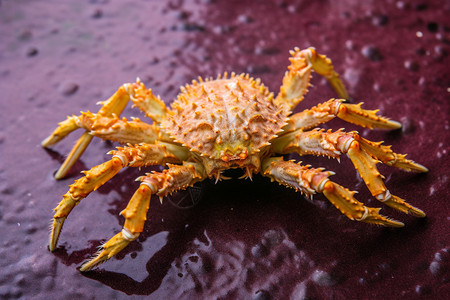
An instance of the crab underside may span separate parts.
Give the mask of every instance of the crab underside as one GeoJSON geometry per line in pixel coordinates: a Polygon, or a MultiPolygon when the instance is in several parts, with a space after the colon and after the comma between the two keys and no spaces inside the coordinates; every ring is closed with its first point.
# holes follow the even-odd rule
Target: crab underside
{"type": "Polygon", "coordinates": [[[49,248],[54,252],[64,222],[71,211],[82,199],[108,181],[124,167],[139,167],[155,165],[168,165],[164,171],[148,173],[138,178],[141,184],[121,214],[125,219],[124,229],[106,242],[95,257],[82,265],[81,271],[87,271],[116,254],[138,237],[144,226],[151,196],[156,193],[162,201],[164,196],[210,177],[220,180],[223,172],[233,168],[243,169],[245,178],[257,173],[308,195],[321,193],[349,219],[386,226],[401,227],[403,223],[379,215],[379,208],[368,207],[354,198],[355,193],[328,179],[333,172],[284,160],[281,155],[291,153],[319,155],[338,158],[343,154],[347,154],[374,197],[385,204],[398,210],[419,217],[425,217],[425,213],[389,192],[376,166],[379,162],[409,171],[426,172],[426,168],[392,151],[390,147],[364,139],[355,132],[324,130],[315,127],[336,117],[357,125],[370,128],[393,129],[401,128],[401,124],[378,115],[376,110],[365,110],[358,104],[346,104],[347,93],[329,58],[319,54],[312,48],[300,51],[297,47],[291,54],[289,67],[284,77],[280,91],[276,97],[257,79],[253,79],[247,74],[220,75],[215,79],[201,79],[181,88],[181,92],[169,108],[138,80],[134,83],[122,85],[111,98],[103,102],[98,113],[85,112],[77,116],[70,116],[41,144],[46,148],[58,142],[71,132],[79,128],[86,131],[78,141],[56,175],[58,179],[64,177],[73,164],[78,159],[94,136],[107,140],[116,141],[126,145],[110,152],[111,160],[83,172],[85,176],[75,181],[55,210],[49,248]],[[323,76],[330,82],[340,99],[333,99],[301,112],[292,114],[293,110],[306,94],[312,70],[323,76]],[[135,118],[130,120],[118,117],[130,100],[153,121],[152,125],[135,118]]]}

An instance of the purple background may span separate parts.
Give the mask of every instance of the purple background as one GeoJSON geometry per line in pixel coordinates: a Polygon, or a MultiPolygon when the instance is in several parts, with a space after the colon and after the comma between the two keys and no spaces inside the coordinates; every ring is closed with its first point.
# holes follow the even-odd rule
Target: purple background
{"type": "MultiPolygon", "coordinates": [[[[280,299],[418,298],[443,299],[450,293],[449,272],[449,168],[450,6],[449,1],[216,1],[212,0],[160,1],[39,1],[0,1],[0,165],[0,299],[27,298],[49,299],[149,297],[153,299],[201,298],[280,299]],[[87,169],[109,158],[105,153],[117,145],[95,139],[66,180],[54,181],[53,175],[81,132],[74,134],[50,150],[41,149],[40,143],[67,115],[98,108],[94,103],[108,98],[122,83],[134,81],[138,76],[168,103],[174,99],[180,86],[199,76],[214,76],[225,71],[249,72],[277,92],[288,63],[288,51],[296,46],[303,48],[311,46],[330,57],[355,101],[364,101],[367,109],[379,108],[383,114],[403,123],[404,129],[392,132],[370,131],[335,120],[328,127],[357,130],[365,137],[393,144],[393,149],[428,167],[429,174],[414,174],[379,166],[392,193],[404,198],[427,213],[427,219],[416,219],[384,207],[382,212],[404,222],[404,229],[381,228],[351,221],[343,216],[320,195],[312,202],[259,176],[253,181],[204,182],[201,202],[192,209],[183,210],[153,198],[143,235],[115,258],[91,273],[82,274],[76,268],[95,252],[96,247],[122,229],[123,218],[118,215],[138,186],[134,179],[147,170],[126,169],[78,205],[66,222],[57,251],[51,254],[47,248],[49,222],[53,209],[81,170],[87,169]]],[[[371,206],[381,206],[370,195],[347,158],[338,161],[302,156],[303,162],[335,171],[334,181],[359,192],[357,198],[371,206]]],[[[297,111],[336,96],[322,77],[314,76],[310,92],[297,111]]],[[[124,115],[145,118],[138,110],[127,109],[124,115]]],[[[180,197],[189,197],[189,192],[180,192],[180,197]]]]}

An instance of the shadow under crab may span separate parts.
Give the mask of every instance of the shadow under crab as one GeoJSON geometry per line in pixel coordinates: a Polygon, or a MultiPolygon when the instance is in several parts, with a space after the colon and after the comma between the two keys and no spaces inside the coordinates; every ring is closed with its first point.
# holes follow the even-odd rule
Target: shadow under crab
{"type": "Polygon", "coordinates": [[[259,80],[251,78],[249,74],[224,74],[215,78],[194,80],[191,84],[181,88],[181,92],[169,108],[138,79],[136,83],[125,84],[108,100],[101,103],[102,107],[97,114],[88,112],[69,117],[43,142],[44,148],[53,145],[78,128],[86,130],[56,174],[56,178],[62,178],[77,160],[94,136],[127,144],[110,152],[112,159],[85,172],[85,176],[75,181],[56,208],[50,240],[50,251],[55,250],[64,221],[75,206],[91,192],[97,189],[125,167],[140,167],[154,165],[168,165],[167,169],[160,172],[152,172],[138,178],[141,183],[125,209],[121,213],[125,218],[124,229],[104,244],[96,257],[82,265],[81,271],[87,271],[118,253],[142,233],[152,193],[158,195],[160,199],[181,189],[185,189],[207,178],[225,179],[223,172],[232,169],[243,169],[243,178],[251,178],[255,174],[260,174],[307,195],[321,193],[349,219],[386,226],[401,227],[403,223],[379,215],[379,208],[368,207],[354,198],[355,193],[328,179],[334,172],[284,160],[281,155],[291,153],[319,155],[338,158],[343,154],[347,154],[373,196],[381,202],[398,210],[419,217],[425,217],[425,213],[389,192],[375,165],[379,162],[409,171],[427,172],[426,168],[392,151],[391,147],[364,139],[355,132],[324,130],[316,127],[336,117],[348,122],[368,128],[397,129],[402,124],[377,115],[377,111],[361,109],[361,104],[345,104],[348,95],[329,59],[310,48],[301,51],[296,48],[291,54],[291,63],[284,77],[280,91],[276,97],[259,80]],[[324,76],[334,88],[340,99],[333,99],[301,112],[292,114],[293,110],[306,94],[312,71],[324,76]],[[128,120],[118,118],[130,100],[152,120],[154,124],[148,124],[137,119],[128,120]]]}

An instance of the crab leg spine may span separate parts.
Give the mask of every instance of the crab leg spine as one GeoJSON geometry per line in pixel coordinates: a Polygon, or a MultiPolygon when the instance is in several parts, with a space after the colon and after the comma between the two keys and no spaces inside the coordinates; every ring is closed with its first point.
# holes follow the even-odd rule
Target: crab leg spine
{"type": "Polygon", "coordinates": [[[339,77],[339,75],[336,71],[335,73],[331,60],[324,55],[318,54],[312,46],[306,50],[300,51],[296,49],[296,53],[304,52],[309,64],[311,64],[315,72],[321,75],[327,79],[340,98],[347,99],[349,98],[348,94],[342,82],[339,77]]]}
{"type": "Polygon", "coordinates": [[[355,193],[333,182],[329,181],[324,185],[323,193],[329,201],[345,215],[349,218],[353,220],[385,226],[394,227],[404,227],[403,223],[398,221],[389,219],[379,214],[380,208],[374,208],[365,206],[360,202],[352,197],[355,193]]]}
{"type": "Polygon", "coordinates": [[[367,207],[353,197],[355,193],[331,181],[328,177],[335,173],[328,171],[324,172],[322,168],[316,169],[306,166],[302,166],[291,161],[283,161],[282,158],[270,158],[263,163],[263,174],[268,177],[279,182],[279,183],[303,192],[309,195],[316,193],[323,193],[328,200],[349,219],[359,221],[376,224],[384,226],[397,227],[402,227],[403,223],[386,218],[378,213],[379,208],[373,208],[367,207]]]}
{"type": "Polygon", "coordinates": [[[86,129],[91,135],[107,140],[116,141],[123,144],[130,143],[134,144],[139,143],[154,143],[158,138],[159,130],[155,124],[150,125],[137,118],[133,118],[131,122],[125,118],[120,119],[117,115],[110,117],[105,117],[99,114],[95,114],[87,112],[75,117],[75,121],[80,128],[86,129]]]}
{"type": "Polygon", "coordinates": [[[378,161],[373,158],[366,152],[360,149],[360,143],[357,141],[352,141],[347,152],[347,154],[369,189],[372,194],[380,201],[393,208],[408,214],[411,214],[417,217],[425,217],[426,215],[423,211],[409,204],[400,198],[391,194],[384,184],[383,177],[376,168],[378,161]]]}
{"type": "Polygon", "coordinates": [[[280,91],[275,100],[276,103],[280,105],[287,105],[288,110],[293,110],[298,103],[302,101],[310,83],[311,73],[313,70],[328,80],[340,98],[349,99],[348,94],[337,72],[335,72],[330,59],[323,55],[317,53],[314,48],[311,47],[301,51],[297,48],[290,52],[291,56],[289,59],[291,63],[283,79],[283,82],[280,91]]]}
{"type": "Polygon", "coordinates": [[[377,115],[378,110],[370,110],[362,109],[361,107],[363,103],[362,102],[358,104],[341,103],[337,108],[334,114],[341,119],[353,124],[372,129],[372,128],[389,129],[398,129],[402,127],[401,123],[377,115]]]}
{"type": "MultiPolygon", "coordinates": [[[[77,180],[71,185],[69,191],[63,197],[63,199],[55,209],[55,213],[52,228],[49,247],[51,251],[55,250],[58,239],[64,222],[67,217],[75,206],[84,198],[104,184],[119,172],[122,168],[127,166],[136,167],[141,167],[150,165],[163,164],[169,162],[180,162],[179,158],[166,149],[165,145],[145,144],[141,145],[131,146],[120,148],[109,153],[114,155],[111,160],[94,167],[88,171],[84,171],[85,176],[77,180]]],[[[180,156],[185,154],[180,152],[180,156]]]]}
{"type": "MultiPolygon", "coordinates": [[[[103,105],[98,112],[99,115],[110,117],[114,115],[118,115],[123,111],[129,100],[129,96],[123,85],[121,86],[114,95],[106,101],[98,103],[103,105]]],[[[67,158],[57,172],[54,178],[59,179],[63,178],[82,154],[89,144],[92,138],[86,131],[78,141],[67,158]]],[[[43,141],[42,145],[45,147],[49,146],[59,141],[72,131],[78,128],[79,126],[75,127],[72,123],[73,119],[69,117],[67,122],[61,122],[59,125],[51,135],[43,141]]]]}
{"type": "Polygon", "coordinates": [[[97,114],[85,113],[78,117],[76,116],[68,117],[66,121],[61,122],[51,135],[42,142],[42,147],[48,147],[60,141],[71,132],[79,128],[84,128],[87,130],[78,141],[67,158],[57,172],[54,178],[59,179],[63,178],[86,149],[92,139],[92,135],[121,142],[154,142],[158,137],[158,131],[155,127],[139,121],[139,118],[129,123],[126,119],[120,120],[118,118],[131,98],[133,104],[143,111],[156,122],[158,123],[164,119],[167,112],[167,108],[162,100],[152,94],[151,89],[146,89],[143,83],[138,78],[136,83],[122,85],[108,100],[97,103],[102,105],[97,114]]]}
{"type": "Polygon", "coordinates": [[[153,191],[156,190],[156,186],[150,186],[146,184],[141,184],[130,200],[127,206],[120,214],[125,217],[125,223],[123,229],[101,247],[102,249],[96,257],[83,264],[80,269],[80,271],[87,271],[105,261],[118,253],[123,249],[131,242],[138,238],[144,227],[144,224],[147,218],[147,213],[149,208],[151,196],[153,191]]]}
{"type": "Polygon", "coordinates": [[[69,134],[75,130],[79,128],[75,120],[77,116],[68,116],[67,119],[59,123],[58,122],[58,127],[54,130],[52,134],[42,141],[41,145],[45,148],[49,147],[57,143],[64,138],[69,134]]]}
{"type": "Polygon", "coordinates": [[[125,223],[121,232],[118,233],[101,247],[101,249],[94,258],[85,263],[81,266],[80,271],[88,271],[94,267],[115,255],[128,245],[131,242],[136,239],[143,230],[149,207],[151,195],[155,194],[162,197],[176,190],[184,189],[198,181],[206,177],[202,166],[195,163],[186,163],[183,165],[169,165],[169,169],[165,170],[161,173],[150,173],[137,179],[142,183],[129,202],[126,208],[120,213],[125,219],[125,223]]]}
{"type": "Polygon", "coordinates": [[[55,250],[60,233],[65,220],[75,206],[91,192],[95,190],[106,182],[119,172],[123,168],[123,163],[121,159],[117,157],[113,157],[111,160],[95,167],[85,173],[85,176],[75,181],[75,183],[71,185],[69,190],[63,197],[63,199],[54,210],[55,211],[51,234],[49,247],[51,251],[55,250]]]}
{"type": "Polygon", "coordinates": [[[276,140],[272,145],[273,152],[284,153],[296,152],[302,155],[306,154],[323,155],[330,157],[339,158],[341,154],[346,153],[361,176],[372,195],[385,204],[403,212],[411,214],[418,217],[425,217],[425,213],[421,210],[410,205],[400,198],[390,194],[383,182],[383,177],[379,172],[376,165],[380,160],[389,165],[412,171],[427,172],[426,168],[412,161],[405,159],[405,155],[396,154],[389,147],[360,138],[356,132],[346,133],[340,130],[334,132],[330,131],[316,130],[306,131],[298,130],[281,137],[276,140]]]}
{"type": "Polygon", "coordinates": [[[136,83],[132,84],[125,84],[124,86],[130,96],[133,103],[133,107],[137,107],[146,114],[146,116],[159,123],[165,118],[168,111],[163,101],[158,97],[154,96],[151,89],[147,89],[138,77],[136,83]]]}
{"type": "Polygon", "coordinates": [[[377,110],[368,110],[360,108],[363,103],[353,104],[344,103],[342,99],[331,99],[328,101],[317,105],[311,108],[295,114],[290,117],[288,124],[284,129],[287,131],[293,131],[298,129],[307,130],[329,121],[336,117],[353,124],[368,128],[393,129],[401,128],[401,124],[397,122],[381,116],[376,115],[377,110]]]}

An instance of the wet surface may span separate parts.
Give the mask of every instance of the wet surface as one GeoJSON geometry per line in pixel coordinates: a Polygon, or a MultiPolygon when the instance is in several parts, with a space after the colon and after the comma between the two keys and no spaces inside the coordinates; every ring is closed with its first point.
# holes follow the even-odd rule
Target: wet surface
{"type": "MultiPolygon", "coordinates": [[[[450,293],[449,272],[449,145],[450,29],[448,1],[380,1],[368,3],[357,1],[264,1],[264,5],[253,1],[98,1],[0,1],[0,112],[0,230],[2,237],[0,252],[0,298],[123,298],[147,295],[154,299],[181,298],[277,299],[412,298],[444,299],[450,293]],[[199,193],[184,192],[189,197],[199,195],[201,201],[192,208],[179,209],[167,201],[162,205],[154,197],[143,235],[115,258],[91,273],[81,274],[76,268],[96,251],[96,247],[120,230],[124,222],[119,214],[137,187],[134,179],[147,170],[127,169],[78,205],[67,221],[56,253],[50,253],[47,248],[49,222],[53,209],[80,171],[103,162],[113,144],[95,139],[67,179],[56,181],[52,177],[80,133],[74,134],[50,150],[41,149],[40,143],[66,115],[88,110],[97,111],[96,102],[108,98],[123,82],[131,82],[138,76],[168,103],[176,96],[179,86],[199,76],[214,76],[225,71],[248,72],[261,79],[273,91],[277,92],[288,63],[288,51],[296,46],[303,48],[312,46],[332,59],[355,101],[364,101],[367,108],[380,108],[382,113],[405,124],[402,130],[386,132],[358,129],[363,136],[393,144],[393,149],[428,167],[429,174],[407,173],[380,166],[390,190],[426,212],[429,217],[419,220],[384,207],[382,212],[404,222],[407,227],[397,230],[349,221],[319,195],[312,201],[259,177],[251,181],[204,182],[199,193]]],[[[303,157],[304,162],[336,171],[335,181],[360,192],[357,198],[371,206],[380,206],[369,194],[348,160],[343,158],[341,163],[317,158],[303,157]]],[[[297,111],[334,97],[333,92],[323,79],[315,76],[309,93],[297,111]]],[[[357,127],[333,120],[329,127],[353,130],[357,127]]],[[[124,115],[145,118],[141,113],[128,108],[124,115]]]]}

